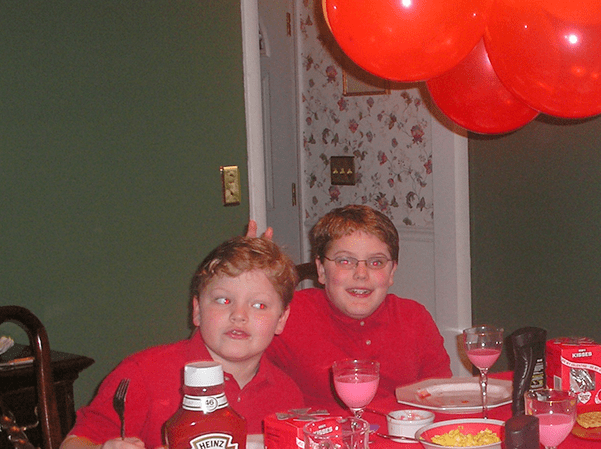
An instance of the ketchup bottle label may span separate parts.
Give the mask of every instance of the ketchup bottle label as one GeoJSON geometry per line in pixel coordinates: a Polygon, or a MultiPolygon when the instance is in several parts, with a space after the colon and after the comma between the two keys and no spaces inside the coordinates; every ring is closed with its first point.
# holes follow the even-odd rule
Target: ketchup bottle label
{"type": "Polygon", "coordinates": [[[232,442],[232,436],[227,434],[219,433],[211,433],[209,434],[205,434],[191,440],[190,443],[192,449],[212,449],[216,448],[231,449],[238,449],[239,445],[236,443],[232,442]]]}
{"type": "Polygon", "coordinates": [[[228,402],[224,393],[211,396],[198,396],[184,395],[182,406],[185,410],[201,411],[207,414],[211,413],[218,409],[223,408],[228,406],[228,402]]]}

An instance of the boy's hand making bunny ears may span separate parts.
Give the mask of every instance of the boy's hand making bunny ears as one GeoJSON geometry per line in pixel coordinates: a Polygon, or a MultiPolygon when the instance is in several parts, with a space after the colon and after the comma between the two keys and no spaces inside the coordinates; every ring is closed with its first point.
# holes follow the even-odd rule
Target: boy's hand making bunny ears
{"type": "MultiPolygon", "coordinates": [[[[246,237],[256,238],[257,236],[258,229],[256,221],[251,219],[249,222],[247,230],[246,237]]],[[[261,238],[272,241],[273,239],[273,235],[274,233],[273,228],[270,227],[269,226],[261,236],[261,238]]]]}

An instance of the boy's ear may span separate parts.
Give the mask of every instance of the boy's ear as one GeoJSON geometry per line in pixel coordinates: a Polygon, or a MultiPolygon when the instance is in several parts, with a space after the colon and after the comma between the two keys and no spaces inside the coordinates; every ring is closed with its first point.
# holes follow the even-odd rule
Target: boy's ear
{"type": "Polygon", "coordinates": [[[195,327],[199,327],[200,325],[200,308],[198,296],[195,296],[192,300],[192,307],[193,305],[192,315],[193,323],[195,327]]]}
{"type": "Polygon", "coordinates": [[[394,283],[394,279],[395,273],[398,267],[398,264],[395,260],[393,263],[393,267],[390,274],[389,281],[389,287],[393,285],[394,283]]]}
{"type": "Polygon", "coordinates": [[[288,318],[290,313],[290,307],[288,306],[282,313],[279,319],[274,333],[277,335],[281,334],[283,331],[288,318]]]}
{"type": "Polygon", "coordinates": [[[318,256],[315,260],[316,268],[317,269],[318,281],[320,284],[325,285],[326,281],[325,267],[319,258],[318,256]]]}

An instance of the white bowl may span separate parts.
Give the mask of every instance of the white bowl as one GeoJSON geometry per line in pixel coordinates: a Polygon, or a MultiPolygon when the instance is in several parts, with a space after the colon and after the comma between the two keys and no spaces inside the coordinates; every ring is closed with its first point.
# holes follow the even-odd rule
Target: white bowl
{"type": "Polygon", "coordinates": [[[406,410],[397,410],[389,413],[386,418],[387,419],[388,433],[395,436],[403,436],[413,438],[417,430],[433,422],[435,415],[431,412],[423,410],[418,410],[408,409],[406,410]]]}
{"type": "Polygon", "coordinates": [[[502,443],[505,439],[504,422],[500,420],[488,419],[475,419],[459,419],[442,421],[428,425],[420,429],[416,432],[415,436],[422,444],[426,449],[435,449],[455,447],[458,446],[448,446],[431,443],[431,438],[436,435],[441,435],[456,429],[460,428],[462,433],[467,434],[477,434],[478,432],[487,428],[494,432],[500,437],[502,441],[479,446],[471,446],[470,449],[502,449],[502,443]]]}

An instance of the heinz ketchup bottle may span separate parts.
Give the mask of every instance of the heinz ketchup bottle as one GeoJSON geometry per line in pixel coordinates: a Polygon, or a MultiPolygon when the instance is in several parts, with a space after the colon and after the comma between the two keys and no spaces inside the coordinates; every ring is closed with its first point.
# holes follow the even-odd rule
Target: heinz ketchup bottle
{"type": "Polygon", "coordinates": [[[224,392],[224,376],[221,364],[213,361],[200,361],[185,365],[184,373],[184,396],[181,407],[165,424],[165,441],[169,449],[199,449],[224,447],[230,449],[246,449],[246,441],[247,435],[245,419],[230,407],[224,392]]]}

